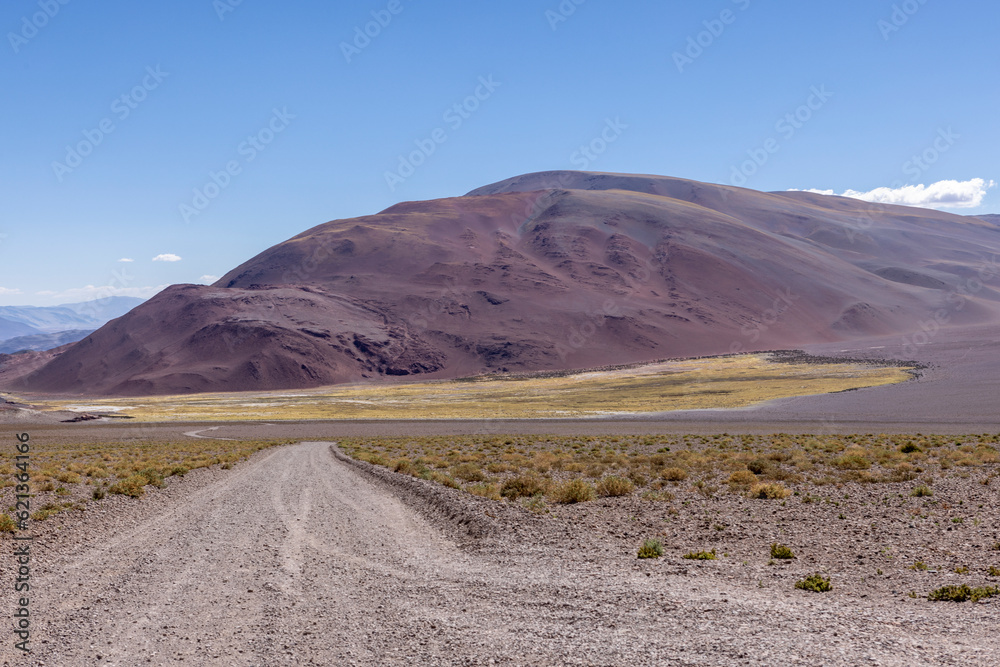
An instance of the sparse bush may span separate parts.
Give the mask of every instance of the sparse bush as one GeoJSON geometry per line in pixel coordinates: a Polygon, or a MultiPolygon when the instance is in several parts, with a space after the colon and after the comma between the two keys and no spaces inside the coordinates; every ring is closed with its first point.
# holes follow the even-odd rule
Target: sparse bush
{"type": "Polygon", "coordinates": [[[752,485],[748,494],[750,498],[763,499],[784,499],[791,495],[791,491],[779,483],[759,484],[752,485]]]}
{"type": "Polygon", "coordinates": [[[392,464],[392,470],[398,473],[411,476],[415,473],[416,469],[415,465],[408,459],[404,458],[396,459],[392,464]]]}
{"type": "Polygon", "coordinates": [[[180,465],[174,465],[170,470],[170,475],[172,476],[174,475],[183,477],[189,470],[188,466],[180,465]]]}
{"type": "Polygon", "coordinates": [[[530,497],[546,492],[546,481],[535,475],[523,475],[506,480],[503,484],[500,492],[502,496],[511,500],[515,500],[522,497],[530,497]]]}
{"type": "Polygon", "coordinates": [[[638,558],[642,559],[655,558],[660,558],[663,554],[663,549],[661,541],[655,538],[651,538],[644,541],[643,545],[638,549],[638,558]]]}
{"type": "Polygon", "coordinates": [[[825,578],[820,573],[816,573],[794,583],[796,587],[794,588],[818,593],[827,592],[833,589],[829,578],[825,578]]]}
{"type": "Polygon", "coordinates": [[[756,475],[767,475],[774,467],[773,463],[764,459],[758,459],[748,463],[747,466],[748,470],[756,475]]]}
{"type": "Polygon", "coordinates": [[[100,500],[104,498],[106,493],[103,486],[98,486],[93,489],[92,494],[92,498],[95,500],[100,500]]]}
{"type": "Polygon", "coordinates": [[[135,498],[141,497],[144,493],[144,487],[148,481],[145,476],[136,474],[119,481],[115,484],[109,487],[108,491],[114,494],[126,495],[135,498]]]}
{"type": "Polygon", "coordinates": [[[74,472],[65,471],[54,476],[59,481],[63,483],[70,484],[76,484],[80,483],[81,479],[80,475],[74,472]]]}
{"type": "Polygon", "coordinates": [[[565,483],[559,486],[556,490],[553,497],[554,502],[565,504],[570,504],[591,501],[595,498],[595,490],[593,486],[581,480],[577,479],[565,483]]]}
{"type": "Polygon", "coordinates": [[[977,602],[1000,594],[1000,588],[987,586],[983,587],[972,588],[966,584],[960,585],[950,585],[939,588],[928,594],[928,601],[940,601],[963,602],[968,601],[977,602]]]}
{"type": "Polygon", "coordinates": [[[999,568],[995,566],[991,566],[988,568],[988,572],[989,576],[994,577],[1000,577],[1000,568],[999,568]]]}
{"type": "Polygon", "coordinates": [[[662,471],[660,475],[664,480],[678,482],[687,479],[688,474],[684,469],[673,467],[671,468],[667,468],[662,471]]]}
{"type": "Polygon", "coordinates": [[[757,477],[751,470],[742,470],[732,473],[728,479],[728,483],[732,486],[748,487],[759,482],[757,477]]]}
{"type": "Polygon", "coordinates": [[[917,560],[913,565],[909,566],[909,569],[916,571],[925,571],[929,568],[923,561],[917,560]]]}
{"type": "Polygon", "coordinates": [[[717,557],[715,549],[710,551],[690,552],[682,557],[685,559],[696,560],[715,560],[717,557]]]}
{"type": "Polygon", "coordinates": [[[469,493],[492,500],[501,500],[499,490],[496,484],[478,483],[480,484],[474,484],[466,488],[469,493]]]}
{"type": "Polygon", "coordinates": [[[911,491],[910,496],[915,497],[928,497],[933,496],[933,491],[929,487],[925,486],[918,486],[911,491]]]}
{"type": "Polygon", "coordinates": [[[454,476],[466,482],[484,482],[487,478],[479,466],[472,463],[463,463],[454,467],[452,471],[454,476]]]}
{"type": "Polygon", "coordinates": [[[440,472],[433,472],[431,476],[431,481],[438,483],[449,488],[460,489],[461,485],[454,479],[448,475],[440,472]]]}
{"type": "Polygon", "coordinates": [[[919,453],[923,451],[920,447],[913,443],[906,443],[898,450],[902,453],[906,454],[915,453],[919,453]]]}
{"type": "Polygon", "coordinates": [[[778,543],[772,543],[770,549],[771,558],[778,559],[794,559],[795,556],[792,550],[786,546],[778,543]]]}
{"type": "Polygon", "coordinates": [[[15,533],[17,529],[17,523],[13,518],[6,513],[2,513],[0,516],[0,533],[15,533]]]}
{"type": "Polygon", "coordinates": [[[641,495],[643,500],[658,502],[668,502],[675,499],[675,495],[667,491],[647,491],[641,495]]]}
{"type": "Polygon", "coordinates": [[[607,476],[599,481],[596,488],[598,495],[605,497],[617,497],[629,495],[634,491],[635,486],[631,481],[615,476],[607,476]]]}
{"type": "Polygon", "coordinates": [[[149,467],[138,471],[137,475],[144,477],[147,481],[148,484],[161,488],[165,487],[164,476],[157,468],[149,467]]]}

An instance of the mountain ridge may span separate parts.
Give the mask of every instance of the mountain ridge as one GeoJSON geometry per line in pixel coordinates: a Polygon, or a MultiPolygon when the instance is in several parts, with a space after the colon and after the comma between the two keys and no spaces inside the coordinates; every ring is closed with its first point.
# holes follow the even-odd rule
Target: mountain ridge
{"type": "Polygon", "coordinates": [[[25,375],[0,376],[0,382],[27,391],[110,394],[144,394],[298,388],[356,381],[385,381],[410,376],[446,378],[488,372],[575,369],[664,358],[762,350],[914,331],[939,312],[949,327],[995,320],[1000,312],[1000,294],[992,271],[1000,245],[995,226],[950,214],[798,192],[770,193],[661,176],[574,172],[538,172],[477,188],[465,196],[396,204],[377,214],[319,224],[254,256],[210,286],[175,285],[25,375]]]}

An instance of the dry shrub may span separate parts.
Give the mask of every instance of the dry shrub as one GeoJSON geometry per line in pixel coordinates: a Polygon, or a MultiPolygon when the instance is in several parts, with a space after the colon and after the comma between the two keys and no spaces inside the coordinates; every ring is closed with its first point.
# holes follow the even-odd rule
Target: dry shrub
{"type": "Polygon", "coordinates": [[[562,504],[570,504],[591,501],[595,498],[595,490],[592,485],[579,479],[575,479],[558,486],[552,496],[553,501],[562,504]]]}
{"type": "Polygon", "coordinates": [[[496,484],[475,484],[465,488],[470,494],[493,500],[501,500],[499,490],[496,484]]]}
{"type": "Polygon", "coordinates": [[[748,487],[758,482],[757,476],[749,470],[741,470],[733,473],[728,479],[728,483],[733,486],[746,486],[748,487]]]}
{"type": "Polygon", "coordinates": [[[678,482],[687,479],[688,474],[684,469],[673,467],[671,468],[667,468],[662,471],[660,475],[664,480],[678,482]]]}
{"type": "Polygon", "coordinates": [[[435,482],[444,486],[455,489],[460,489],[461,485],[454,479],[448,475],[440,472],[433,472],[431,476],[431,481],[435,482]]]}
{"type": "Polygon", "coordinates": [[[784,499],[791,495],[792,491],[778,483],[759,483],[752,486],[748,494],[750,498],[763,499],[784,499]]]}
{"type": "Polygon", "coordinates": [[[135,498],[141,497],[144,492],[144,487],[148,480],[144,475],[135,474],[117,482],[108,489],[108,491],[115,494],[126,495],[135,498]]]}
{"type": "Polygon", "coordinates": [[[456,466],[451,470],[454,476],[466,482],[485,482],[486,476],[478,465],[471,463],[463,463],[456,466]]]}
{"type": "Polygon", "coordinates": [[[615,476],[607,476],[600,480],[597,485],[597,493],[603,497],[617,497],[629,495],[634,491],[635,486],[631,481],[615,476]]]}
{"type": "Polygon", "coordinates": [[[514,500],[523,497],[532,497],[536,495],[545,493],[547,485],[544,479],[534,475],[524,475],[518,477],[512,478],[505,481],[500,492],[502,496],[514,500]]]}

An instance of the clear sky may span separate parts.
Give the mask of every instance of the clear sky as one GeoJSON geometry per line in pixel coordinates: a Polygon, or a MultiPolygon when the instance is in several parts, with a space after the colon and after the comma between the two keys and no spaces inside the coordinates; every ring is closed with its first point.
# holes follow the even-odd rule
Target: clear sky
{"type": "Polygon", "coordinates": [[[4,93],[0,126],[0,304],[48,305],[114,294],[149,296],[165,284],[209,281],[275,243],[329,220],[375,213],[399,201],[460,195],[476,187],[526,172],[567,169],[661,174],[767,190],[812,189],[928,205],[961,204],[957,214],[1000,213],[999,125],[1000,3],[984,0],[699,1],[513,0],[494,2],[188,0],[155,3],[118,0],[8,0],[0,6],[0,84],[4,93]]]}

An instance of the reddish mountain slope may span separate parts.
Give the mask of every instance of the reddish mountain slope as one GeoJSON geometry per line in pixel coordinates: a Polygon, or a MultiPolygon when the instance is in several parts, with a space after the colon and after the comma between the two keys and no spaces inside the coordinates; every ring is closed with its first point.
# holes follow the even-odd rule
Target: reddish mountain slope
{"type": "Polygon", "coordinates": [[[12,382],[20,390],[98,394],[142,394],[307,387],[368,378],[414,375],[453,377],[484,371],[556,369],[789,346],[913,330],[937,312],[946,312],[948,325],[990,321],[998,313],[997,268],[992,259],[1000,250],[1000,229],[985,221],[920,209],[866,204],[855,200],[802,193],[766,193],[663,177],[550,171],[518,177],[453,199],[398,204],[377,215],[325,223],[271,248],[231,271],[213,286],[174,286],[73,346],[41,368],[12,382]]]}

